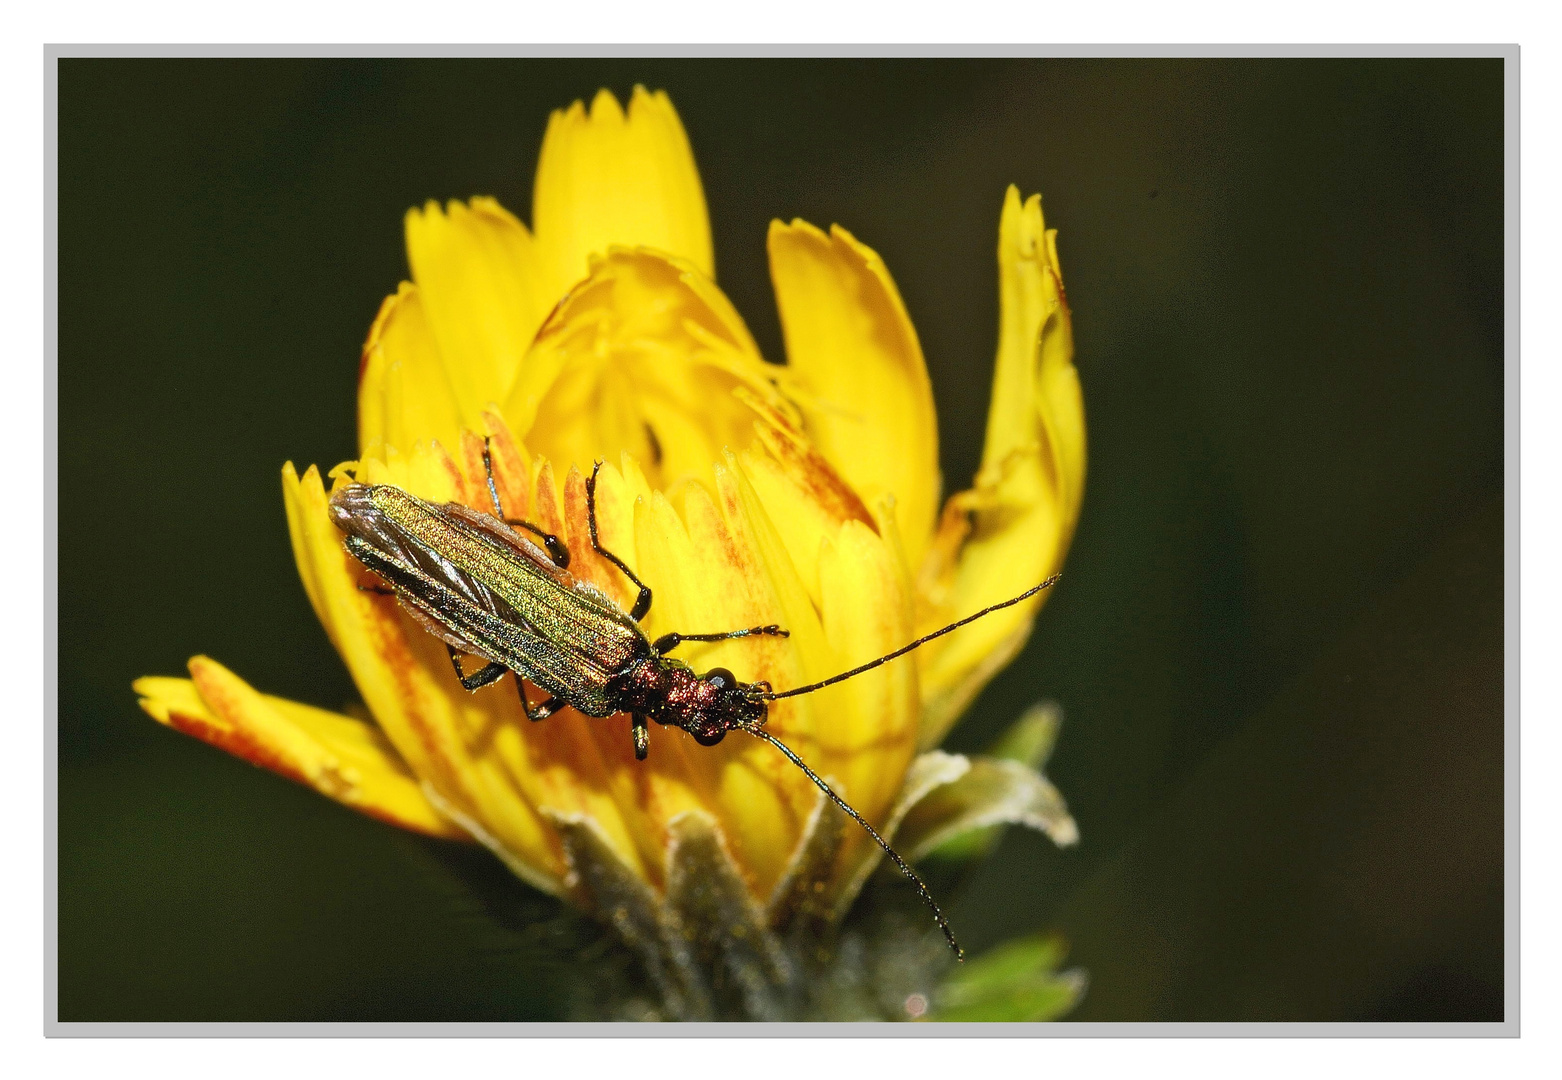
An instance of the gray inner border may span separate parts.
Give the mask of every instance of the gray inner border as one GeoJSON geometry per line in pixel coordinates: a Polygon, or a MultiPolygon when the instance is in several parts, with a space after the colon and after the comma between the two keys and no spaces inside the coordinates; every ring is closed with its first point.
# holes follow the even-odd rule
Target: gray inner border
{"type": "Polygon", "coordinates": [[[797,1037],[1511,1037],[1519,1037],[1519,839],[1520,509],[1519,220],[1519,47],[1516,43],[1440,45],[914,45],[400,45],[44,45],[44,454],[44,861],[44,1036],[48,1037],[686,1037],[690,1036],[797,1037]],[[1498,1023],[1147,1023],[956,1023],[928,1025],[857,1023],[782,1023],[649,1025],[609,1023],[461,1023],[59,1022],[58,1017],[58,369],[58,60],[62,58],[243,57],[498,57],[659,57],[863,57],[1340,58],[1499,58],[1504,60],[1505,429],[1504,456],[1505,545],[1504,764],[1505,1021],[1498,1023]]]}

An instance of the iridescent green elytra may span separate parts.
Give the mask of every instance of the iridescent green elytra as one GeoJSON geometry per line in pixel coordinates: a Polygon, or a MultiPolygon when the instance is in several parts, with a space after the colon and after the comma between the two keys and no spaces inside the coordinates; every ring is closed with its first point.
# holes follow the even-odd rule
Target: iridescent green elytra
{"type": "Polygon", "coordinates": [[[623,710],[609,691],[609,682],[635,659],[650,656],[653,644],[634,619],[599,589],[552,562],[543,550],[492,517],[454,503],[435,506],[390,485],[352,485],[333,492],[330,505],[334,520],[347,533],[346,550],[389,583],[405,606],[427,629],[454,648],[521,674],[539,688],[588,715],[605,718],[623,710]]]}

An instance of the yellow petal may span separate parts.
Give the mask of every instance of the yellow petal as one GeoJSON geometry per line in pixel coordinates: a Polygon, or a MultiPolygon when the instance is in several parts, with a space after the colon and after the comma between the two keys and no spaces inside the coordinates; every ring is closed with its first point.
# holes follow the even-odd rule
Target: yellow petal
{"type": "Polygon", "coordinates": [[[1000,225],[1000,333],[991,404],[984,448],[983,468],[996,470],[1011,452],[1040,444],[1047,477],[1068,517],[1077,516],[1085,472],[1085,432],[1082,395],[1073,362],[1072,328],[1056,248],[1056,230],[1046,230],[1039,195],[1033,195],[1022,204],[1017,187],[1007,189],[1000,225]]]}
{"type": "Polygon", "coordinates": [[[385,299],[363,347],[359,387],[359,443],[361,455],[382,456],[387,445],[406,452],[419,440],[437,439],[454,447],[465,418],[425,313],[422,297],[416,286],[404,282],[396,294],[385,299]]]}
{"type": "Polygon", "coordinates": [[[688,261],[706,277],[714,277],[714,262],[706,204],[689,142],[676,112],[665,92],[649,93],[638,85],[632,94],[627,117],[612,92],[600,90],[588,115],[581,101],[552,114],[540,153],[534,189],[533,222],[542,277],[555,301],[587,275],[589,256],[606,254],[611,246],[647,246],[688,261]]]}
{"type": "MultiPolygon", "coordinates": [[[[671,630],[696,633],[715,632],[782,621],[762,570],[757,574],[754,554],[742,538],[733,535],[702,484],[693,483],[682,490],[682,513],[659,492],[638,507],[635,531],[640,570],[656,592],[647,628],[653,636],[671,630]]],[[[741,863],[752,875],[759,896],[777,880],[799,834],[805,809],[793,797],[799,793],[792,778],[779,777],[764,745],[736,733],[717,746],[703,747],[677,728],[652,731],[651,759],[661,752],[675,762],[703,806],[716,814],[741,863]]],[[[777,669],[788,643],[765,637],[705,645],[682,646],[677,655],[700,671],[723,665],[748,682],[777,669]]]]}
{"type": "MultiPolygon", "coordinates": [[[[750,573],[755,581],[767,580],[775,597],[776,621],[791,632],[786,652],[767,676],[778,691],[821,680],[894,649],[908,640],[909,612],[901,575],[888,544],[855,519],[820,537],[819,571],[826,600],[818,615],[775,527],[739,462],[729,458],[726,468],[718,470],[718,490],[727,522],[757,558],[750,573]]],[[[845,796],[868,821],[882,823],[914,749],[916,718],[915,667],[894,663],[852,680],[771,704],[768,728],[845,796]]],[[[782,853],[789,859],[815,805],[816,790],[787,761],[774,753],[753,763],[768,770],[773,785],[787,793],[787,805],[798,825],[790,833],[795,845],[782,853]]],[[[859,841],[848,838],[844,850],[850,852],[859,841]]]]}
{"type": "MultiPolygon", "coordinates": [[[[765,674],[778,690],[824,679],[838,672],[842,665],[826,636],[818,612],[802,578],[791,559],[781,533],[737,457],[730,455],[716,472],[717,494],[724,521],[746,554],[743,565],[756,587],[762,584],[774,598],[770,609],[776,614],[766,621],[778,623],[791,634],[765,674]]],[[[843,703],[830,697],[834,688],[770,705],[769,729],[793,743],[793,748],[810,760],[817,760],[816,732],[843,703]]]]}
{"type": "Polygon", "coordinates": [[[457,464],[440,443],[418,442],[406,453],[389,446],[383,458],[368,457],[353,463],[343,463],[329,473],[334,481],[355,470],[359,481],[374,484],[392,484],[428,501],[439,503],[464,500],[467,493],[465,478],[457,464]]]}
{"type": "Polygon", "coordinates": [[[764,364],[741,318],[711,281],[685,262],[651,251],[618,249],[594,263],[591,278],[574,289],[542,328],[502,411],[513,432],[558,467],[588,469],[596,458],[615,460],[627,452],[643,465],[653,486],[667,491],[679,478],[703,477],[726,446],[740,448],[752,440],[753,413],[732,394],[740,386],[765,401],[778,397],[771,380],[775,369],[764,364]]]}
{"type": "Polygon", "coordinates": [[[199,655],[188,663],[193,680],[149,677],[133,683],[143,709],[160,722],[312,788],[352,808],[401,827],[441,837],[466,838],[466,833],[436,810],[424,795],[419,781],[381,733],[360,720],[259,693],[225,667],[199,655]]]}
{"type": "Polygon", "coordinates": [[[740,456],[744,471],[778,532],[816,608],[823,604],[818,568],[821,537],[837,533],[841,525],[853,519],[877,531],[877,522],[859,497],[803,435],[799,428],[781,411],[748,395],[741,389],[736,393],[755,411],[757,440],[751,449],[740,456]]]}
{"type": "MultiPolygon", "coordinates": [[[[918,714],[917,667],[908,656],[870,670],[829,689],[839,690],[831,719],[817,731],[822,769],[837,778],[861,814],[876,821],[893,801],[915,750],[918,714]]],[[[866,663],[911,641],[911,611],[894,555],[878,535],[859,522],[848,521],[822,545],[819,567],[824,605],[821,613],[823,628],[842,670],[866,663]]],[[[848,860],[852,847],[872,842],[864,835],[847,839],[848,860]]]]}
{"type": "Polygon", "coordinates": [[[940,492],[936,423],[931,388],[918,338],[894,282],[879,255],[836,225],[828,235],[801,220],[789,224],[771,223],[768,243],[772,276],[786,342],[789,384],[796,387],[808,434],[822,453],[869,504],[885,493],[895,496],[898,523],[910,559],[919,561],[931,535],[940,492]]]}
{"type": "Polygon", "coordinates": [[[452,199],[443,210],[431,199],[422,210],[409,209],[405,221],[407,255],[427,319],[466,418],[473,421],[487,404],[503,400],[540,324],[564,292],[545,287],[533,242],[524,225],[491,198],[477,197],[469,205],[452,199]]]}
{"type": "Polygon", "coordinates": [[[463,503],[501,518],[529,520],[532,485],[529,456],[522,445],[515,443],[502,419],[494,412],[485,412],[483,417],[495,489],[500,500],[496,507],[487,485],[488,468],[484,461],[485,439],[471,429],[461,432],[460,453],[461,470],[465,477],[463,503]]]}
{"type": "MultiPolygon", "coordinates": [[[[919,571],[920,633],[1025,591],[1061,568],[1078,515],[1085,473],[1085,435],[1082,396],[1072,357],[1071,322],[1056,257],[1055,234],[1045,230],[1038,195],[1021,204],[1016,188],[1008,189],[1000,227],[1000,335],[983,463],[972,489],[953,496],[946,506],[935,541],[919,571]]],[[[984,685],[1022,648],[1045,594],[989,616],[919,652],[923,713],[921,745],[935,745],[984,685]]]]}

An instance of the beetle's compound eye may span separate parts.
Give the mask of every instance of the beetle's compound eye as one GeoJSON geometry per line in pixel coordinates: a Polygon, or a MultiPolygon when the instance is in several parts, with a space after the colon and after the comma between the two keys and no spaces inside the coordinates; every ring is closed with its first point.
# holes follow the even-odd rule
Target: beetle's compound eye
{"type": "Polygon", "coordinates": [[[733,673],[726,669],[717,667],[710,670],[702,678],[718,690],[725,691],[737,685],[737,681],[733,673]]]}
{"type": "Polygon", "coordinates": [[[726,730],[718,730],[713,733],[707,734],[693,733],[693,736],[697,743],[703,746],[713,746],[721,742],[727,733],[726,730]]]}

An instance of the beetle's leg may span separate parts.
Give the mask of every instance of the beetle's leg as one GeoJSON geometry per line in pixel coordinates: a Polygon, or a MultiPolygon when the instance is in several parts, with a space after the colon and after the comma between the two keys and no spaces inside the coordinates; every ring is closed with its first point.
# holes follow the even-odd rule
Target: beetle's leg
{"type": "Polygon", "coordinates": [[[517,672],[515,681],[524,713],[530,721],[537,722],[546,719],[562,708],[566,703],[556,696],[551,696],[540,704],[534,709],[530,703],[521,674],[517,672]]]}
{"type": "Polygon", "coordinates": [[[357,587],[359,591],[366,592],[378,595],[394,595],[394,590],[388,587],[372,585],[364,585],[360,584],[357,587]]]}
{"type": "Polygon", "coordinates": [[[619,568],[640,591],[630,613],[632,618],[638,622],[647,614],[652,602],[652,592],[620,558],[603,548],[599,541],[595,505],[595,496],[598,474],[603,464],[603,460],[597,460],[586,486],[589,532],[591,544],[594,550],[619,568]]]}
{"type": "Polygon", "coordinates": [[[460,662],[461,652],[447,643],[447,650],[457,677],[464,689],[474,692],[497,681],[509,669],[496,662],[491,662],[470,675],[464,673],[460,662]]]}
{"type": "Polygon", "coordinates": [[[569,568],[570,556],[567,546],[555,535],[547,532],[535,525],[522,519],[506,518],[497,488],[492,465],[491,437],[485,437],[483,447],[483,459],[488,489],[496,517],[510,525],[518,525],[538,536],[543,542],[552,561],[560,568],[569,568]]]}
{"type": "Polygon", "coordinates": [[[505,516],[500,497],[497,488],[493,471],[491,449],[491,437],[485,436],[483,446],[482,456],[485,472],[487,485],[496,517],[503,520],[505,516]]]}
{"type": "Polygon", "coordinates": [[[674,632],[663,635],[654,642],[653,647],[656,652],[663,655],[683,642],[713,642],[755,636],[789,637],[789,632],[774,624],[729,632],[704,634],[686,634],[674,632]]]}
{"type": "Polygon", "coordinates": [[[631,717],[631,726],[635,757],[639,760],[645,760],[648,754],[648,729],[646,716],[635,712],[631,717]]]}

